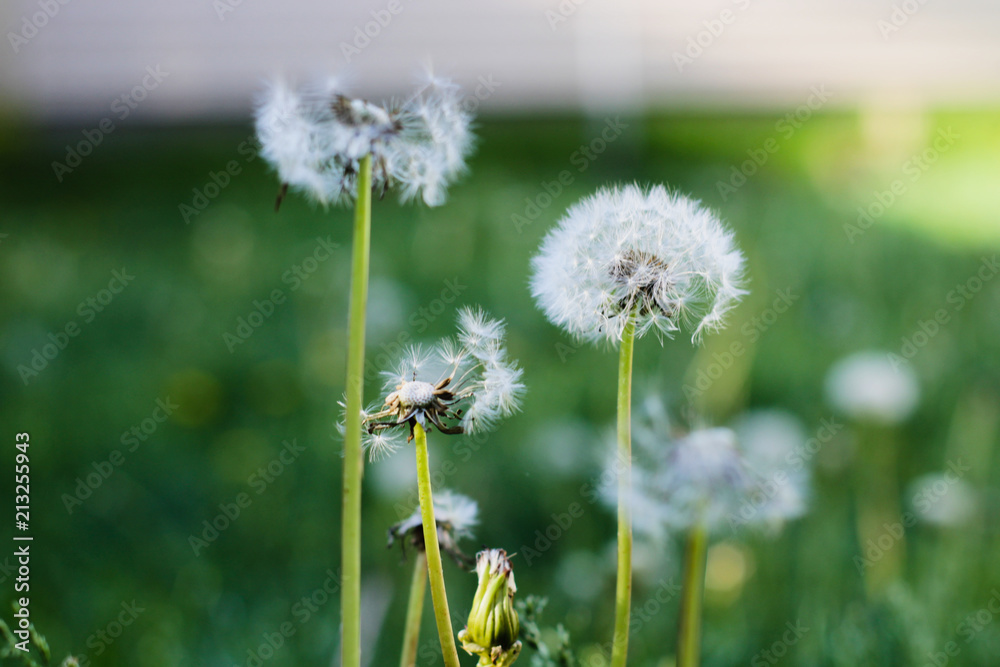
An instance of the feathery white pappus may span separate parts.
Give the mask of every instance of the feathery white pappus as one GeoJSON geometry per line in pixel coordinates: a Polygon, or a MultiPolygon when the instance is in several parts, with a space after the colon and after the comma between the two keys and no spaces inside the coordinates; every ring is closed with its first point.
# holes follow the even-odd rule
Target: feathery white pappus
{"type": "Polygon", "coordinates": [[[619,342],[630,314],[634,314],[637,337],[654,328],[660,335],[671,336],[683,326],[692,328],[692,341],[698,341],[704,332],[720,329],[725,315],[745,293],[743,286],[744,259],[732,236],[715,214],[696,201],[658,186],[645,189],[634,185],[602,189],[571,207],[556,227],[548,233],[533,261],[532,294],[550,321],[582,340],[619,342]]]}
{"type": "Polygon", "coordinates": [[[304,192],[322,204],[347,202],[356,198],[357,174],[360,159],[371,153],[373,165],[373,189],[381,193],[396,186],[402,201],[420,198],[429,206],[438,206],[446,200],[446,188],[465,170],[465,160],[472,148],[471,115],[463,104],[461,90],[453,82],[427,73],[417,90],[403,102],[380,105],[347,96],[336,82],[294,90],[281,80],[271,83],[260,97],[256,110],[256,129],[263,156],[278,173],[282,183],[304,192]]]}
{"type": "MultiPolygon", "coordinates": [[[[776,439],[764,431],[773,428],[775,417],[767,412],[743,420],[739,430],[748,434],[756,429],[761,436],[740,440],[734,430],[719,427],[694,430],[682,437],[675,437],[660,399],[653,397],[645,400],[639,411],[633,436],[636,448],[631,501],[636,530],[659,540],[672,531],[686,530],[700,524],[711,532],[723,527],[735,530],[747,526],[774,528],[805,513],[810,471],[793,454],[803,443],[794,427],[776,439]]],[[[615,501],[610,492],[605,494],[605,501],[612,506],[615,501]]]]}
{"type": "MultiPolygon", "coordinates": [[[[460,550],[459,545],[460,539],[473,537],[472,529],[478,524],[478,504],[468,497],[444,488],[433,495],[433,505],[440,549],[451,557],[457,564],[468,569],[473,561],[460,550]]],[[[421,509],[418,504],[409,517],[391,527],[388,532],[390,547],[397,540],[402,540],[404,552],[408,542],[420,550],[424,551],[424,541],[421,509]]]]}
{"type": "Polygon", "coordinates": [[[418,423],[425,429],[435,428],[445,434],[476,433],[491,429],[500,419],[513,415],[520,407],[520,400],[525,388],[521,380],[523,371],[508,356],[504,342],[505,328],[502,321],[489,318],[481,309],[461,308],[458,315],[458,333],[456,339],[445,339],[428,348],[411,346],[395,370],[385,372],[384,402],[370,406],[362,415],[363,445],[373,461],[393,453],[412,432],[413,424],[418,423]]]}

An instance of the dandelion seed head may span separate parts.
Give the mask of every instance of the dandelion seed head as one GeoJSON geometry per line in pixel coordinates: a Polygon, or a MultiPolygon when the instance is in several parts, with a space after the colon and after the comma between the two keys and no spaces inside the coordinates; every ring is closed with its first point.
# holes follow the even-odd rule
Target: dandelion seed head
{"type": "Polygon", "coordinates": [[[380,192],[395,186],[404,202],[420,197],[427,205],[436,206],[444,203],[447,188],[465,169],[465,161],[472,149],[471,116],[465,109],[459,87],[446,79],[433,78],[426,81],[409,97],[402,101],[379,104],[349,96],[338,82],[332,80],[295,90],[282,81],[270,84],[261,96],[256,109],[256,127],[264,158],[277,170],[280,180],[322,204],[349,202],[355,198],[360,160],[367,155],[372,155],[374,189],[380,192]]]}
{"type": "Polygon", "coordinates": [[[732,235],[712,212],[692,199],[668,192],[662,185],[646,189],[633,185],[603,189],[571,207],[555,229],[549,232],[533,260],[532,293],[549,320],[578,338],[594,342],[604,340],[619,342],[630,314],[634,314],[637,336],[653,330],[660,335],[671,336],[683,327],[690,329],[695,342],[706,332],[721,328],[726,314],[746,292],[743,288],[743,255],[736,247],[732,235]]]}
{"type": "MultiPolygon", "coordinates": [[[[433,505],[440,549],[451,556],[456,563],[466,569],[472,565],[472,559],[465,555],[459,547],[460,540],[473,537],[473,530],[478,523],[478,506],[475,501],[459,493],[444,488],[433,496],[433,505]]],[[[421,508],[418,505],[409,516],[389,529],[389,546],[398,539],[403,539],[404,552],[407,542],[421,550],[425,549],[421,508]]]]}
{"type": "Polygon", "coordinates": [[[410,381],[403,384],[397,391],[400,403],[404,408],[419,407],[426,407],[430,405],[434,398],[434,386],[427,382],[421,381],[410,381]]]}
{"type": "MultiPolygon", "coordinates": [[[[638,409],[634,434],[637,447],[633,479],[632,510],[637,531],[658,540],[671,533],[700,525],[711,531],[751,526],[777,530],[787,521],[803,515],[807,508],[809,472],[806,466],[789,466],[788,455],[804,445],[804,432],[793,418],[782,413],[765,412],[746,416],[736,422],[736,430],[721,427],[697,429],[682,437],[674,437],[662,400],[646,398],[638,409]],[[750,438],[745,443],[738,433],[750,433],[750,438]]],[[[611,493],[606,493],[606,503],[615,503],[611,493]]]]}
{"type": "Polygon", "coordinates": [[[429,347],[414,346],[406,349],[395,369],[384,374],[386,379],[383,388],[384,402],[377,408],[371,408],[363,414],[362,421],[366,437],[373,441],[372,452],[391,453],[399,441],[388,436],[410,431],[414,423],[448,434],[484,432],[494,427],[500,420],[518,411],[525,387],[521,381],[522,371],[508,356],[503,341],[504,326],[502,321],[491,319],[478,309],[468,309],[459,312],[459,334],[457,339],[446,338],[429,347]],[[373,442],[377,436],[385,436],[386,444],[373,442]]]}

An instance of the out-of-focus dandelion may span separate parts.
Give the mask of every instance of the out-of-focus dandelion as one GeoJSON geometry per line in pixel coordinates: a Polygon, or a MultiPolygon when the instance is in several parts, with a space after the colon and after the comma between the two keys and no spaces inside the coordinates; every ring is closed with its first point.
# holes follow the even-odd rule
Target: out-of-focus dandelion
{"type": "Polygon", "coordinates": [[[743,286],[744,257],[735,244],[733,236],[710,210],[690,198],[669,192],[662,186],[643,188],[633,184],[620,187],[604,188],[570,208],[560,222],[546,236],[532,262],[531,288],[537,304],[551,321],[579,339],[594,342],[606,341],[619,347],[617,460],[618,494],[618,561],[615,622],[611,667],[624,667],[627,661],[632,571],[631,412],[631,381],[634,338],[655,329],[660,338],[688,328],[694,341],[723,326],[725,315],[745,293],[743,286]]]}
{"type": "Polygon", "coordinates": [[[911,508],[923,522],[940,527],[950,527],[963,525],[976,514],[978,507],[978,497],[973,487],[950,471],[942,473],[932,473],[919,477],[909,485],[908,492],[911,508]]]}
{"type": "MultiPolygon", "coordinates": [[[[826,377],[826,394],[831,405],[853,422],[855,439],[854,480],[857,508],[857,538],[863,550],[883,537],[885,526],[897,523],[902,513],[899,497],[898,440],[892,428],[909,418],[919,402],[919,386],[915,375],[908,365],[894,363],[886,353],[868,350],[849,355],[833,365],[826,377]]],[[[876,560],[857,557],[856,562],[861,563],[868,595],[872,598],[884,595],[890,584],[900,576],[906,553],[906,537],[902,534],[885,553],[876,560]]]]}
{"type": "Polygon", "coordinates": [[[912,413],[919,399],[919,385],[911,369],[904,365],[895,366],[883,352],[867,351],[850,355],[837,362],[830,370],[826,379],[826,393],[831,404],[847,416],[858,421],[869,421],[880,424],[895,424],[903,421],[912,413]]]}
{"type": "Polygon", "coordinates": [[[460,88],[449,80],[427,74],[417,89],[403,101],[378,104],[348,96],[336,80],[296,90],[283,81],[272,82],[259,99],[256,116],[256,126],[262,154],[277,172],[284,188],[299,190],[322,204],[351,202],[358,196],[358,179],[361,159],[370,155],[374,171],[371,185],[380,193],[396,187],[403,202],[419,198],[430,207],[444,203],[447,186],[465,170],[465,161],[472,148],[471,116],[464,106],[460,88]]]}
{"type": "MultiPolygon", "coordinates": [[[[415,667],[427,578],[427,561],[421,509],[418,507],[409,517],[391,527],[388,532],[390,548],[398,539],[404,551],[408,544],[415,549],[416,554],[405,623],[405,630],[400,667],[415,667]]],[[[462,569],[469,569],[474,561],[462,552],[458,545],[459,540],[472,537],[472,530],[478,522],[478,506],[473,500],[463,495],[443,489],[433,499],[438,541],[441,547],[462,569]]]]}
{"type": "Polygon", "coordinates": [[[809,479],[807,461],[797,454],[806,439],[794,419],[780,413],[763,412],[746,415],[737,426],[752,437],[741,441],[734,430],[721,427],[697,429],[678,437],[661,400],[653,395],[644,400],[635,429],[637,452],[631,501],[633,511],[638,518],[636,528],[658,540],[669,534],[683,534],[686,540],[678,646],[678,665],[696,665],[699,653],[701,605],[705,578],[705,562],[709,539],[714,535],[752,527],[772,529],[805,513],[809,479]]]}
{"type": "MultiPolygon", "coordinates": [[[[472,530],[478,523],[478,504],[466,496],[445,489],[436,493],[433,500],[439,547],[452,558],[458,566],[468,569],[473,565],[473,559],[462,552],[458,544],[462,538],[472,538],[472,530]]],[[[388,532],[388,547],[399,541],[404,553],[408,544],[422,554],[425,549],[420,508],[418,506],[409,517],[391,527],[388,532]]]]}

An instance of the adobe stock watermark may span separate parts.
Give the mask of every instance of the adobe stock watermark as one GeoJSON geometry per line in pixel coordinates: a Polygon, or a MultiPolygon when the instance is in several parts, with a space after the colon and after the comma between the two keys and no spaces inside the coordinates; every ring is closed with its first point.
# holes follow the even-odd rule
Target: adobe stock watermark
{"type": "Polygon", "coordinates": [[[201,186],[192,188],[192,197],[189,203],[180,203],[178,207],[179,213],[185,224],[189,224],[197,217],[232,183],[235,178],[243,172],[243,166],[252,162],[258,157],[260,145],[255,134],[249,134],[237,147],[237,153],[242,159],[231,159],[220,169],[216,171],[210,171],[206,180],[201,186]]]}
{"type": "Polygon", "coordinates": [[[946,294],[945,301],[948,307],[940,307],[927,319],[918,320],[916,329],[910,334],[902,337],[898,352],[887,354],[887,358],[892,367],[897,370],[904,364],[910,363],[914,357],[930,343],[951,320],[954,314],[962,310],[1000,271],[1000,263],[995,255],[989,258],[983,257],[977,272],[962,283],[958,284],[946,294]]]}
{"type": "Polygon", "coordinates": [[[115,131],[117,122],[124,121],[162,82],[170,73],[162,70],[159,64],[147,67],[140,83],[113,100],[110,105],[111,114],[99,121],[95,127],[81,131],[82,139],[74,144],[68,144],[65,148],[64,162],[53,161],[51,165],[57,181],[61,183],[66,177],[82,164],[83,159],[90,155],[104,141],[105,137],[115,131]]]}
{"type": "MultiPolygon", "coordinates": [[[[31,350],[31,358],[27,363],[18,365],[17,370],[25,386],[47,368],[69,344],[70,340],[81,334],[82,328],[76,319],[67,321],[60,330],[47,334],[48,341],[31,350]]],[[[113,270],[107,287],[88,297],[78,304],[76,311],[83,321],[84,325],[92,323],[100,312],[101,314],[135,277],[127,272],[124,267],[120,270],[113,270]]]]}
{"type": "Polygon", "coordinates": [[[15,54],[49,24],[49,21],[58,15],[62,7],[68,4],[71,0],[38,0],[36,4],[39,10],[22,17],[20,28],[17,32],[11,31],[7,33],[8,40],[15,54]]]}
{"type": "Polygon", "coordinates": [[[160,425],[166,421],[179,406],[171,402],[168,396],[163,399],[156,399],[154,408],[148,417],[121,434],[120,440],[124,450],[120,449],[112,450],[107,459],[92,462],[90,466],[93,470],[77,478],[73,493],[63,493],[61,499],[68,513],[71,514],[113,475],[126,462],[126,453],[132,454],[157,431],[160,425]]]}
{"type": "MultiPolygon", "coordinates": [[[[124,633],[125,629],[133,625],[140,615],[146,611],[145,607],[140,607],[138,601],[134,599],[130,602],[123,601],[120,606],[121,609],[116,616],[105,626],[89,636],[86,641],[86,646],[92,650],[94,658],[102,656],[115,641],[124,633]]],[[[90,656],[86,654],[81,654],[77,656],[79,667],[88,667],[92,664],[90,656]]]]}
{"type": "Polygon", "coordinates": [[[554,9],[548,9],[544,11],[545,18],[551,30],[555,31],[560,24],[565,22],[588,0],[561,0],[554,9]]]}
{"type": "Polygon", "coordinates": [[[751,667],[769,667],[779,663],[810,629],[802,624],[801,620],[796,620],[794,624],[790,621],[785,623],[786,628],[782,635],[769,646],[756,653],[751,660],[751,667]]]}
{"type": "Polygon", "coordinates": [[[243,4],[244,0],[213,0],[212,6],[220,22],[225,21],[227,14],[230,14],[243,4]]]}
{"type": "MultiPolygon", "coordinates": [[[[904,537],[906,530],[916,525],[919,515],[905,510],[896,521],[884,523],[878,536],[869,538],[863,548],[863,554],[854,556],[853,562],[859,574],[864,576],[865,571],[877,563],[904,537]]],[[[920,511],[924,512],[945,497],[949,490],[972,469],[959,458],[954,461],[949,461],[941,483],[922,489],[911,500],[911,505],[920,511]]]]}
{"type": "MultiPolygon", "coordinates": [[[[984,630],[991,625],[1000,613],[1000,590],[994,587],[991,591],[991,596],[984,605],[974,612],[969,614],[956,625],[954,632],[957,636],[964,640],[964,645],[968,645],[984,630]]],[[[963,645],[954,640],[950,640],[943,646],[941,651],[932,651],[927,654],[928,661],[924,663],[924,667],[945,667],[952,664],[952,659],[957,657],[962,653],[963,645]]]]}
{"type": "Polygon", "coordinates": [[[379,37],[382,33],[403,10],[404,6],[402,0],[389,0],[383,8],[370,10],[371,20],[366,22],[362,25],[355,25],[353,32],[353,38],[351,42],[341,41],[339,47],[346,63],[350,64],[353,58],[358,56],[375,40],[379,37]]]}
{"type": "Polygon", "coordinates": [[[711,362],[699,369],[692,383],[686,383],[683,388],[684,396],[689,402],[704,395],[735,363],[740,358],[748,351],[748,346],[756,343],[785,312],[800,299],[800,295],[793,293],[793,288],[778,289],[771,304],[752,318],[741,325],[739,330],[740,338],[731,342],[725,351],[713,353],[711,362]]]}
{"type": "Polygon", "coordinates": [[[752,0],[731,0],[737,11],[730,8],[723,8],[715,18],[702,21],[703,29],[693,35],[689,36],[683,51],[674,51],[672,57],[678,72],[682,73],[685,67],[692,64],[704,54],[719,39],[729,26],[735,23],[738,18],[738,12],[746,11],[750,6],[752,0]]]}
{"type": "Polygon", "coordinates": [[[425,306],[421,306],[408,317],[407,322],[410,329],[400,331],[394,340],[379,344],[377,353],[369,353],[365,362],[365,380],[371,381],[377,378],[383,369],[388,368],[402,357],[406,346],[416,342],[412,330],[418,335],[423,334],[458,298],[469,287],[459,282],[458,277],[444,280],[444,287],[436,298],[432,300],[425,306]]]}
{"type": "MultiPolygon", "coordinates": [[[[667,580],[660,579],[657,587],[643,604],[633,606],[628,628],[630,635],[636,635],[656,619],[659,615],[681,592],[681,586],[671,578],[667,580]]],[[[605,667],[609,664],[612,653],[614,642],[613,638],[605,641],[585,658],[579,658],[579,665],[587,667],[605,667]]]]}
{"type": "Polygon", "coordinates": [[[920,9],[926,4],[928,0],[903,0],[903,2],[893,3],[891,12],[887,18],[880,19],[876,22],[876,26],[883,39],[887,41],[892,34],[901,30],[920,9]]]}
{"type": "MultiPolygon", "coordinates": [[[[447,480],[458,472],[459,468],[454,459],[457,458],[460,462],[467,463],[489,440],[490,434],[485,432],[478,432],[455,438],[450,452],[451,456],[442,460],[430,474],[433,489],[447,487],[447,480]]],[[[414,488],[409,493],[405,499],[395,503],[393,508],[398,520],[402,521],[412,515],[420,507],[418,490],[414,488]]]]}
{"type": "MultiPolygon", "coordinates": [[[[572,501],[564,511],[551,514],[551,523],[543,529],[535,529],[534,540],[531,544],[523,543],[517,552],[524,558],[526,567],[531,567],[533,562],[549,551],[572,527],[586,512],[586,507],[579,501],[572,501]]],[[[625,458],[616,452],[615,460],[600,474],[581,484],[578,493],[589,506],[596,504],[607,490],[615,485],[620,475],[628,469],[625,458]]]]}
{"type": "Polygon", "coordinates": [[[516,231],[520,234],[526,226],[533,224],[541,214],[546,209],[563,193],[566,187],[573,184],[577,174],[583,174],[598,157],[606,151],[609,145],[615,142],[630,125],[621,120],[620,115],[613,118],[605,118],[603,130],[587,143],[581,145],[569,157],[569,164],[576,168],[575,173],[569,169],[561,170],[551,182],[543,180],[540,185],[540,192],[533,197],[524,197],[525,206],[522,212],[511,214],[511,220],[516,231]]]}
{"type": "Polygon", "coordinates": [[[247,650],[244,667],[260,667],[269,660],[308,622],[339,593],[342,585],[340,575],[327,568],[325,579],[321,585],[299,599],[291,606],[289,619],[279,624],[274,631],[262,633],[260,644],[247,650]]]}
{"type": "Polygon", "coordinates": [[[900,176],[892,181],[886,189],[873,192],[872,201],[866,206],[859,206],[857,210],[858,216],[855,224],[845,223],[843,227],[848,240],[852,244],[869,229],[903,196],[911,189],[941,156],[953,146],[960,137],[950,126],[946,129],[939,129],[931,145],[922,151],[913,155],[902,164],[900,176]]]}
{"type": "Polygon", "coordinates": [[[188,542],[195,556],[198,556],[219,538],[253,503],[255,498],[261,495],[306,451],[306,447],[297,444],[297,439],[283,441],[281,451],[277,456],[248,476],[246,483],[250,491],[240,491],[230,502],[223,502],[218,505],[219,513],[213,517],[202,522],[200,534],[189,534],[188,542]]]}
{"type": "Polygon", "coordinates": [[[312,253],[281,274],[282,283],[289,286],[288,292],[281,288],[274,288],[266,298],[252,300],[252,310],[246,315],[236,317],[236,325],[232,332],[223,332],[222,339],[231,354],[251,337],[255,331],[274,315],[277,309],[287,301],[288,294],[297,291],[319,268],[321,264],[329,259],[338,246],[328,235],[325,239],[321,237],[316,238],[317,244],[312,253]]]}
{"type": "Polygon", "coordinates": [[[791,476],[802,471],[824,446],[829,443],[845,426],[830,417],[822,420],[814,436],[796,447],[785,456],[783,467],[775,471],[766,479],[743,501],[738,509],[726,518],[731,530],[735,531],[743,527],[755,518],[759,511],[778,495],[785,486],[791,483],[791,476]]]}
{"type": "Polygon", "coordinates": [[[770,159],[774,154],[778,153],[783,145],[833,97],[833,93],[827,90],[825,84],[811,86],[809,95],[804,102],[777,121],[774,126],[774,130],[777,135],[769,137],[756,148],[746,149],[748,159],[731,167],[728,179],[716,181],[717,191],[724,202],[746,184],[770,159]]]}

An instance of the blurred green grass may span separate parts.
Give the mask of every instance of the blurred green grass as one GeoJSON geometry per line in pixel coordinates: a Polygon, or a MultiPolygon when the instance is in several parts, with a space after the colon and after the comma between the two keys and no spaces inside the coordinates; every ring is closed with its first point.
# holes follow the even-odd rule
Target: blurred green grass
{"type": "MultiPolygon", "coordinates": [[[[80,131],[7,128],[0,157],[2,187],[0,336],[4,349],[0,412],[9,432],[29,430],[33,443],[34,619],[59,654],[86,653],[97,665],[240,665],[286,620],[297,630],[266,664],[327,664],[336,652],[340,608],[335,596],[302,620],[293,610],[338,567],[340,445],[333,435],[343,377],[350,211],[318,209],[291,195],[275,215],[276,179],[241,149],[248,127],[120,128],[58,184],[51,168],[80,131]],[[242,491],[253,503],[196,557],[188,540],[242,491]],[[72,319],[82,331],[26,386],[18,369],[72,319]],[[65,497],[117,448],[125,463],[68,514],[65,497]],[[77,308],[124,267],[136,278],[88,323],[77,308]],[[276,457],[287,439],[307,449],[257,495],[248,478],[276,457]],[[179,408],[131,453],[121,439],[168,396],[179,408]],[[241,170],[188,224],[182,210],[233,159],[241,170]],[[242,344],[223,340],[276,289],[285,297],[242,344]],[[95,636],[133,598],[147,610],[109,646],[95,636]],[[289,277],[317,248],[320,238],[338,246],[305,280],[289,277]]],[[[1000,131],[995,112],[890,116],[847,112],[813,117],[787,136],[775,126],[784,114],[745,116],[680,115],[621,118],[627,127],[592,160],[578,152],[600,135],[608,119],[569,117],[486,118],[469,173],[439,210],[375,202],[368,353],[373,372],[400,344],[450,334],[456,305],[477,302],[508,321],[511,353],[522,362],[529,391],[524,411],[481,443],[431,435],[432,468],[455,462],[445,484],[478,500],[484,517],[475,542],[522,552],[575,501],[585,510],[539,557],[517,568],[519,591],[552,597],[545,619],[567,625],[581,654],[590,656],[611,630],[614,526],[610,511],[585,500],[580,487],[601,473],[614,413],[615,354],[574,344],[535,310],[526,286],[530,259],[543,235],[569,205],[605,182],[663,182],[703,200],[730,222],[750,260],[751,296],[734,312],[731,327],[696,350],[685,338],[637,345],[637,397],[654,390],[691,422],[727,423],[747,409],[782,407],[800,417],[811,436],[831,411],[823,399],[823,377],[834,360],[859,349],[898,350],[947,299],[1000,245],[996,181],[1000,131]],[[952,127],[960,136],[867,231],[851,240],[844,228],[903,172],[903,163],[933,144],[936,131],[952,127]],[[737,340],[748,350],[693,404],[681,390],[737,340]],[[733,193],[718,186],[771,138],[779,148],[733,193]],[[755,322],[782,289],[796,295],[789,311],[761,330],[755,322]]],[[[856,433],[848,427],[823,449],[809,514],[775,538],[729,539],[745,569],[734,588],[710,589],[706,614],[705,665],[751,663],[797,619],[811,629],[783,661],[815,665],[908,664],[956,639],[966,664],[991,664],[1000,646],[999,624],[988,625],[966,644],[956,628],[998,585],[996,418],[1000,379],[1000,283],[987,282],[911,360],[923,388],[918,414],[898,430],[900,487],[958,455],[980,461],[972,478],[982,501],[975,520],[962,528],[909,530],[905,584],[889,604],[866,604],[857,570],[849,460],[856,433]]],[[[396,664],[409,571],[382,541],[415,491],[409,449],[367,469],[364,524],[367,627],[381,630],[371,665],[396,664]]],[[[640,545],[632,665],[666,665],[673,652],[676,602],[639,611],[680,563],[676,546],[640,545]]],[[[472,599],[475,576],[447,569],[453,612],[459,617],[472,599]]],[[[432,649],[435,634],[427,612],[421,641],[432,649]]]]}

